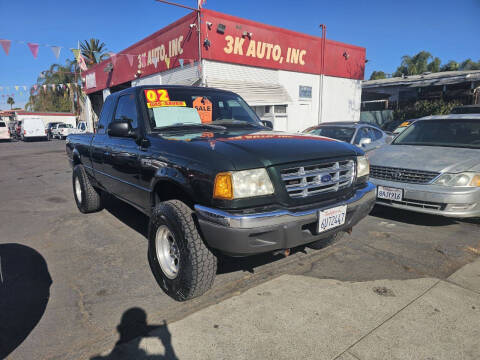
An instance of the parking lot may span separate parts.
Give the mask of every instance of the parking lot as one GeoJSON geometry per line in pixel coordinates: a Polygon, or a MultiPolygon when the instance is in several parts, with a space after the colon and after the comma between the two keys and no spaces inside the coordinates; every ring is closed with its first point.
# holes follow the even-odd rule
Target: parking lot
{"type": "MultiPolygon", "coordinates": [[[[298,249],[288,257],[267,255],[241,259],[222,259],[213,289],[201,297],[185,303],[175,302],[161,291],[151,273],[147,260],[146,217],[135,209],[116,200],[108,199],[106,209],[99,213],[84,215],[77,210],[72,194],[71,171],[65,153],[65,142],[57,140],[48,142],[30,142],[0,143],[0,246],[23,245],[22,250],[39,260],[40,265],[33,267],[26,261],[23,274],[27,283],[32,275],[32,288],[24,288],[13,296],[30,298],[19,302],[18,347],[10,356],[14,359],[31,359],[33,354],[40,359],[88,359],[100,353],[114,349],[118,336],[118,327],[125,311],[134,307],[145,310],[150,324],[170,323],[225,299],[238,295],[255,286],[284,274],[298,275],[352,282],[360,282],[384,279],[414,279],[430,277],[444,279],[461,267],[477,258],[480,250],[480,220],[459,221],[378,207],[365,219],[337,244],[322,250],[298,249]],[[24,311],[25,304],[29,304],[30,311],[24,311]]],[[[3,269],[8,269],[8,257],[2,259],[3,269]]]]}

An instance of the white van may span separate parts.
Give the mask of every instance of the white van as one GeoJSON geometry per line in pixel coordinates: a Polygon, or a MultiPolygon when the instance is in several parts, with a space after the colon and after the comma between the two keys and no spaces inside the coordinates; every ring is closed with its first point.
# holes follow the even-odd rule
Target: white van
{"type": "Polygon", "coordinates": [[[22,124],[20,134],[22,140],[24,141],[31,138],[42,138],[47,139],[47,132],[44,125],[43,121],[39,118],[27,118],[22,121],[22,124]]]}
{"type": "Polygon", "coordinates": [[[10,140],[10,133],[9,129],[7,125],[4,121],[0,121],[0,140],[10,140]]]}

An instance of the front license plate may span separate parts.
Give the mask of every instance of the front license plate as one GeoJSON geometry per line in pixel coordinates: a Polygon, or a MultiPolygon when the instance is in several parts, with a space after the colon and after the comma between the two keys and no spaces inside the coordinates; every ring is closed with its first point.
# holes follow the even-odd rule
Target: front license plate
{"type": "Polygon", "coordinates": [[[320,233],[339,226],[344,224],[345,222],[347,209],[347,205],[345,205],[321,211],[319,213],[318,232],[320,233]]]}
{"type": "Polygon", "coordinates": [[[403,191],[402,189],[392,188],[388,187],[378,186],[377,197],[381,199],[384,199],[396,201],[402,201],[403,195],[403,191]]]}

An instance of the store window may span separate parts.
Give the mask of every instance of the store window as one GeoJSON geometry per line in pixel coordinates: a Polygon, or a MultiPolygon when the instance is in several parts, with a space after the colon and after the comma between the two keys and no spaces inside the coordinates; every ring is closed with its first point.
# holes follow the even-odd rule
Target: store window
{"type": "Polygon", "coordinates": [[[286,114],[287,112],[287,105],[275,105],[274,108],[275,114],[286,114]]]}
{"type": "Polygon", "coordinates": [[[264,107],[264,113],[271,113],[271,106],[268,105],[264,107]]]}

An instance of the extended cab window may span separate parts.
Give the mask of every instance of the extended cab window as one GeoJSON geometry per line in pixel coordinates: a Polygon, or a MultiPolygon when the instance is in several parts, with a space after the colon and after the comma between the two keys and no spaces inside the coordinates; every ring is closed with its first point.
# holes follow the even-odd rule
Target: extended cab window
{"type": "Polygon", "coordinates": [[[100,134],[105,134],[109,123],[111,122],[111,120],[113,113],[114,99],[112,96],[108,96],[106,100],[102,108],[102,109],[97,127],[97,133],[100,134]]]}
{"type": "Polygon", "coordinates": [[[126,121],[130,122],[132,129],[137,128],[137,109],[134,94],[127,94],[129,95],[124,95],[119,98],[115,114],[114,121],[126,121]]]}

